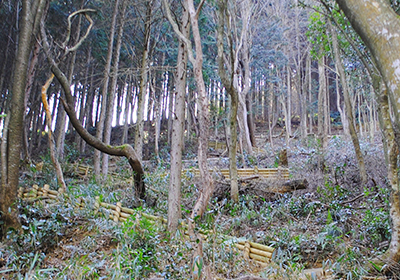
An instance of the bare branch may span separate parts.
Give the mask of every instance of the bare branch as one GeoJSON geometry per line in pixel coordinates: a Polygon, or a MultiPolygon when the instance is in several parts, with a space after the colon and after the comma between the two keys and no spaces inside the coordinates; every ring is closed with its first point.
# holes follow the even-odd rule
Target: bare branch
{"type": "Polygon", "coordinates": [[[195,19],[197,20],[201,11],[202,7],[204,4],[206,0],[202,0],[198,7],[197,11],[196,12],[195,19]]]}
{"type": "Polygon", "coordinates": [[[195,63],[195,59],[193,55],[191,41],[187,38],[185,36],[179,29],[179,27],[177,23],[173,20],[169,6],[167,0],[163,0],[164,9],[165,9],[167,17],[175,32],[179,38],[181,40],[186,44],[188,51],[188,57],[192,64],[194,65],[195,63]]]}
{"type": "Polygon", "coordinates": [[[75,12],[69,15],[68,18],[67,36],[63,44],[62,43],[62,48],[66,50],[64,56],[68,54],[70,52],[76,51],[83,42],[88,36],[93,26],[93,21],[89,15],[86,13],[91,12],[96,12],[96,10],[92,9],[83,9],[75,12]],[[76,45],[70,48],[66,47],[70,39],[71,33],[71,26],[72,24],[71,19],[75,16],[82,13],[83,13],[90,24],[85,34],[79,41],[76,45]]]}

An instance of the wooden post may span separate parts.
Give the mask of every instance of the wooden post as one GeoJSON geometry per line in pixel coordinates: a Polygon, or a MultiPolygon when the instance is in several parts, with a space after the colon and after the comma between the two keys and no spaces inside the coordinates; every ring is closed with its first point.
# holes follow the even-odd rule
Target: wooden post
{"type": "Polygon", "coordinates": [[[283,167],[287,168],[288,166],[287,150],[286,149],[282,149],[279,154],[279,164],[278,162],[279,167],[283,167]]]}

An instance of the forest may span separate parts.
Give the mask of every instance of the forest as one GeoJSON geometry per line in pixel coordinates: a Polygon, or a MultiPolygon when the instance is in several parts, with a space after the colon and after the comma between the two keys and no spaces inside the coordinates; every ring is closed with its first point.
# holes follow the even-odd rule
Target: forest
{"type": "Polygon", "coordinates": [[[0,6],[0,279],[366,279],[400,279],[400,1],[396,0],[262,0],[111,0],[2,0],[0,6]]]}

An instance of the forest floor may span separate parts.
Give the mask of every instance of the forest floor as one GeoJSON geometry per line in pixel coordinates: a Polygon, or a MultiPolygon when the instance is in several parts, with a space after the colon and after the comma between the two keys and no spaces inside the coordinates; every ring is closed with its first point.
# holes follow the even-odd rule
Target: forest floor
{"type": "MultiPolygon", "coordinates": [[[[214,195],[204,216],[197,224],[198,229],[211,230],[212,234],[203,245],[204,262],[201,268],[203,279],[230,279],[252,275],[266,279],[400,279],[400,273],[394,269],[384,276],[370,261],[387,251],[390,236],[389,199],[390,190],[386,183],[387,174],[382,143],[378,134],[372,139],[362,139],[361,144],[369,177],[367,184],[361,184],[353,147],[350,140],[340,135],[330,136],[326,150],[322,153],[317,140],[312,137],[305,139],[291,139],[288,147],[285,143],[285,139],[275,138],[273,145],[263,136],[258,138],[259,151],[253,155],[239,155],[239,167],[271,168],[278,165],[278,152],[285,147],[288,153],[290,180],[305,179],[309,182],[307,189],[282,194],[270,191],[267,196],[252,192],[246,182],[241,185],[240,202],[235,204],[226,196],[214,195]],[[222,235],[240,237],[276,248],[271,262],[266,267],[244,259],[243,253],[219,242],[222,235]]],[[[192,279],[192,267],[193,245],[184,238],[180,230],[172,241],[165,230],[165,226],[145,219],[129,219],[123,223],[117,223],[94,211],[94,207],[79,209],[72,207],[80,197],[84,197],[88,206],[94,206],[96,196],[109,203],[121,202],[123,206],[131,208],[136,204],[130,178],[130,167],[124,159],[112,158],[113,171],[119,175],[110,176],[104,184],[98,186],[92,176],[78,177],[70,166],[72,161],[90,165],[89,159],[81,157],[72,147],[68,147],[67,159],[63,166],[67,178],[68,194],[58,201],[34,202],[21,201],[19,205],[24,234],[10,233],[7,240],[0,244],[0,279],[147,279],[155,276],[161,279],[192,279]]],[[[163,217],[167,217],[168,174],[169,164],[168,147],[163,147],[160,161],[150,160],[145,162],[147,193],[158,200],[155,206],[143,205],[139,211],[163,217]]],[[[40,159],[44,163],[40,171],[33,164],[20,175],[23,186],[50,184],[55,189],[55,176],[49,156],[44,154],[40,159]]],[[[187,219],[197,197],[199,185],[195,176],[184,176],[182,184],[182,198],[183,220],[187,219]]],[[[228,167],[228,160],[223,150],[211,150],[210,166],[215,169],[228,167]]],[[[189,169],[196,166],[196,148],[190,141],[186,146],[184,165],[189,169]]],[[[224,178],[215,178],[217,188],[224,178]]]]}

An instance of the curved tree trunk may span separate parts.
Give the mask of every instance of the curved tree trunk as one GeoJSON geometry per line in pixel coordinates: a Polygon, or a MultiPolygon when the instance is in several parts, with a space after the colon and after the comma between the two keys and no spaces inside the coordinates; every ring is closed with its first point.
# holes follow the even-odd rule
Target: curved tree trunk
{"type": "Polygon", "coordinates": [[[70,86],[66,77],[52,60],[52,71],[55,75],[59,81],[63,88],[66,100],[62,100],[65,109],[72,124],[75,129],[88,144],[101,152],[116,156],[123,156],[127,158],[130,165],[134,173],[134,178],[136,195],[140,198],[144,200],[145,196],[144,171],[141,163],[137,156],[135,151],[131,145],[127,144],[122,145],[118,146],[114,146],[108,145],[101,141],[97,138],[89,133],[82,125],[77,117],[75,113],[74,108],[71,104],[73,104],[73,97],[70,91],[70,86]]]}
{"type": "MultiPolygon", "coordinates": [[[[131,145],[127,144],[116,146],[108,145],[89,133],[82,125],[78,118],[76,116],[74,108],[74,99],[71,93],[71,86],[68,80],[51,56],[50,49],[46,33],[44,29],[44,23],[42,22],[41,34],[43,39],[43,48],[51,65],[51,69],[63,88],[66,100],[61,99],[65,109],[73,126],[78,133],[86,142],[94,148],[110,155],[126,157],[133,171],[136,195],[143,200],[145,196],[144,171],[141,162],[138,158],[135,151],[131,145]]],[[[83,42],[90,30],[91,26],[89,26],[85,36],[81,38],[80,42],[83,42]]],[[[79,45],[79,44],[74,46],[75,51],[79,45]]]]}
{"type": "MultiPolygon", "coordinates": [[[[353,27],[360,36],[371,52],[387,88],[389,98],[390,99],[396,115],[400,109],[400,19],[391,7],[389,2],[384,0],[367,1],[347,0],[337,0],[337,2],[351,23],[353,27]]],[[[400,188],[397,173],[391,174],[393,166],[397,166],[398,161],[396,152],[398,149],[394,143],[396,138],[393,134],[386,132],[385,136],[389,154],[388,162],[389,178],[392,189],[390,214],[392,222],[392,233],[389,251],[390,260],[396,263],[400,261],[400,188]]],[[[395,130],[398,126],[397,120],[393,123],[389,118],[383,117],[385,126],[390,126],[395,130]]],[[[385,107],[381,103],[381,109],[385,107]]],[[[385,98],[383,94],[380,98],[385,98]]]]}

